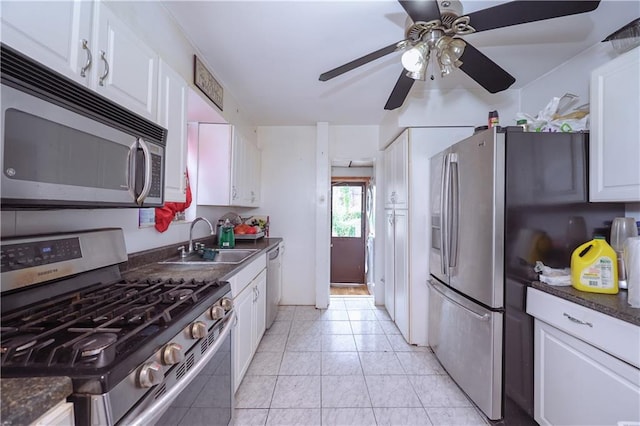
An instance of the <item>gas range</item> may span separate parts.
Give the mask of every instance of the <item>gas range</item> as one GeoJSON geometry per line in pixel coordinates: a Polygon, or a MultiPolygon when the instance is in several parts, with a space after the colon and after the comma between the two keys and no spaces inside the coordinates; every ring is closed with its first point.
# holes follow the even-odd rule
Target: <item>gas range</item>
{"type": "Polygon", "coordinates": [[[156,280],[127,281],[120,277],[118,264],[127,258],[122,230],[107,229],[80,233],[27,237],[2,241],[2,307],[0,357],[2,377],[67,376],[72,378],[74,410],[77,424],[143,424],[157,419],[188,383],[220,349],[230,351],[230,343],[222,347],[232,325],[233,314],[229,282],[163,279],[156,280]]]}

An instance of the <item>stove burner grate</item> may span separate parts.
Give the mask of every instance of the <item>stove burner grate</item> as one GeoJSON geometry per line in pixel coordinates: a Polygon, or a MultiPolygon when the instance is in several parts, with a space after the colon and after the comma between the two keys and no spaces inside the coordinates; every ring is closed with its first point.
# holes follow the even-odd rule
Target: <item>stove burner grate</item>
{"type": "Polygon", "coordinates": [[[68,368],[101,368],[127,356],[150,341],[157,333],[174,323],[193,309],[197,304],[218,291],[220,284],[212,281],[156,280],[132,281],[122,280],[112,284],[97,284],[76,292],[3,314],[2,327],[3,340],[0,349],[2,367],[15,366],[34,366],[68,368]]]}

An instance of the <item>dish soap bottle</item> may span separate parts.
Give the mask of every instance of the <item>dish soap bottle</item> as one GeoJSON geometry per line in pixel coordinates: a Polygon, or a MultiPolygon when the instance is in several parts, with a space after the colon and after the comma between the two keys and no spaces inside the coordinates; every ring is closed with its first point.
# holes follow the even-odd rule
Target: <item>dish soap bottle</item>
{"type": "Polygon", "coordinates": [[[589,292],[611,294],[618,294],[618,283],[617,257],[615,252],[603,237],[594,237],[596,238],[579,246],[573,251],[571,258],[571,278],[572,286],[579,290],[589,292]]]}
{"type": "Polygon", "coordinates": [[[231,248],[235,247],[234,227],[227,218],[224,223],[220,229],[220,234],[218,240],[220,248],[231,248]]]}

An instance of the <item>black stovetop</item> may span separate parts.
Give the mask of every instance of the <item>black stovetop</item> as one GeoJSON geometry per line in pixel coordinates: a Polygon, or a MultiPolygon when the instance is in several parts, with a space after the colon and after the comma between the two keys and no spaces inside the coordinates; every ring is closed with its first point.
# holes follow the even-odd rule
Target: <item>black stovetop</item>
{"type": "Polygon", "coordinates": [[[1,325],[0,362],[2,377],[70,376],[74,383],[99,380],[103,391],[108,390],[198,316],[207,308],[224,296],[230,289],[229,283],[212,281],[189,281],[159,280],[129,281],[121,280],[114,283],[92,285],[83,289],[7,312],[2,312],[1,325]]]}

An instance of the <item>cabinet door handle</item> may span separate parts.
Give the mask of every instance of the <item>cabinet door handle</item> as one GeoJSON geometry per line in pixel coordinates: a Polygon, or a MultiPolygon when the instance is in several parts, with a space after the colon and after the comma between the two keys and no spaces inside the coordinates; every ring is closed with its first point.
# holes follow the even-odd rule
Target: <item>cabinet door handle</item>
{"type": "Polygon", "coordinates": [[[182,192],[186,194],[188,188],[190,184],[187,173],[185,170],[184,175],[184,187],[182,191],[182,192]]]}
{"type": "Polygon", "coordinates": [[[90,67],[92,63],[92,55],[91,51],[88,46],[88,42],[86,39],[82,39],[82,48],[86,51],[87,55],[87,59],[85,64],[86,65],[81,68],[80,73],[81,77],[86,77],[86,72],[90,67]]]}
{"type": "Polygon", "coordinates": [[[586,325],[592,328],[593,328],[593,324],[592,323],[580,320],[566,313],[563,313],[563,315],[571,321],[578,324],[582,325],[586,325]]]}
{"type": "Polygon", "coordinates": [[[99,84],[100,86],[104,86],[104,81],[108,75],[109,73],[109,66],[108,62],[106,58],[106,52],[104,51],[100,51],[101,57],[105,65],[105,70],[103,74],[100,78],[99,80],[99,84]]]}

